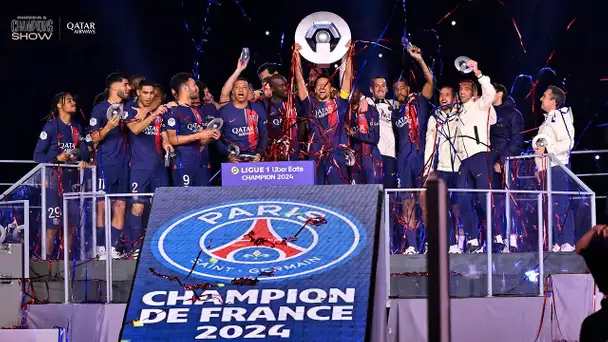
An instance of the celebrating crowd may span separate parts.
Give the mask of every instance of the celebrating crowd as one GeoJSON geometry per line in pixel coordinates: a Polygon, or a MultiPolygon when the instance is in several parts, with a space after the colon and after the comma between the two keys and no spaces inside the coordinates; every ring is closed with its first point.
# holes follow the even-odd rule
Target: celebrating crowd
{"type": "MultiPolygon", "coordinates": [[[[385,188],[421,188],[432,170],[452,188],[483,189],[502,189],[505,158],[520,154],[524,147],[524,121],[504,86],[492,83],[489,77],[481,72],[476,61],[467,61],[473,77],[463,79],[457,86],[443,85],[438,87],[418,48],[410,46],[407,53],[421,68],[425,81],[421,90],[413,89],[405,77],[396,77],[392,82],[393,98],[388,100],[389,86],[385,77],[373,77],[369,86],[370,96],[365,96],[355,74],[352,46],[333,76],[314,66],[306,78],[299,51],[301,46],[295,44],[289,80],[278,73],[279,65],[263,64],[257,71],[262,87],[258,92],[241,74],[248,66],[248,58],[241,57],[234,72],[225,83],[217,103],[207,87],[188,73],[177,73],[170,81],[172,99],[168,99],[161,86],[142,76],[127,77],[112,73],[106,80],[106,91],[98,96],[87,127],[83,129],[71,117],[76,111],[75,99],[68,93],[57,94],[52,101],[52,112],[39,137],[34,156],[36,162],[96,165],[96,189],[111,194],[154,192],[157,187],[171,186],[217,186],[221,162],[256,162],[290,160],[311,160],[316,163],[316,184],[383,184],[385,188]]],[[[545,92],[541,100],[546,119],[537,132],[544,143],[535,145],[535,154],[552,153],[567,167],[574,136],[572,111],[566,107],[564,91],[551,85],[545,92]]],[[[451,197],[450,253],[483,252],[484,239],[478,235],[478,219],[487,211],[484,193],[461,193],[451,197]],[[462,246],[457,241],[459,225],[467,238],[462,246]]],[[[111,256],[120,257],[119,240],[137,241],[141,235],[146,198],[134,197],[127,216],[127,201],[118,198],[112,202],[111,256]]],[[[397,223],[407,228],[395,232],[396,238],[403,241],[405,254],[422,253],[415,230],[424,219],[425,208],[421,196],[412,192],[397,198],[400,205],[397,223]]],[[[50,210],[47,239],[47,254],[53,254],[53,241],[60,223],[59,198],[45,204],[50,210]]],[[[574,251],[572,218],[563,225],[552,251],[574,251]]],[[[67,169],[51,177],[47,186],[57,198],[75,181],[67,169]]],[[[105,257],[104,206],[99,202],[97,213],[98,255],[105,257]]],[[[568,178],[553,177],[554,190],[568,190],[568,178]]],[[[537,158],[537,171],[542,175],[547,169],[543,158],[537,158]]],[[[503,243],[504,233],[499,228],[493,242],[503,243]]],[[[565,210],[565,197],[553,211],[565,210]]]]}

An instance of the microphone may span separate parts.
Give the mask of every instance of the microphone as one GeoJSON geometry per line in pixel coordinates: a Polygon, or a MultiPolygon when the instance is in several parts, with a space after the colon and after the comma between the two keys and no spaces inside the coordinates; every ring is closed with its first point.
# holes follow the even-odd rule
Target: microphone
{"type": "Polygon", "coordinates": [[[477,126],[474,126],[474,132],[476,144],[479,145],[480,143],[479,135],[477,126]]]}

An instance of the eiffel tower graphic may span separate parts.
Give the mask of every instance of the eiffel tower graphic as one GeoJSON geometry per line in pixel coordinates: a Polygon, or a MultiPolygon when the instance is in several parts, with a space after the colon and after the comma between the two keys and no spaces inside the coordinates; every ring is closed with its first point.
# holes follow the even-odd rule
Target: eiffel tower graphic
{"type": "Polygon", "coordinates": [[[282,239],[273,229],[269,220],[264,218],[260,219],[256,219],[252,224],[249,230],[240,238],[222,246],[216,248],[210,251],[214,255],[220,258],[227,259],[227,256],[241,249],[252,247],[257,247],[251,239],[246,235],[253,233],[253,238],[263,238],[276,243],[273,249],[281,251],[283,255],[281,259],[287,258],[304,253],[306,249],[288,242],[286,244],[280,243],[282,239]]]}

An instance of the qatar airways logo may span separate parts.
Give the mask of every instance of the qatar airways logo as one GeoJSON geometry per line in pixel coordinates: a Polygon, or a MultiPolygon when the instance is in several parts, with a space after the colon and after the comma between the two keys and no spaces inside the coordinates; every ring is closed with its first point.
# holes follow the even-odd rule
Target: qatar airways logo
{"type": "Polygon", "coordinates": [[[96,33],[95,22],[67,22],[66,26],[68,30],[72,31],[73,34],[80,35],[91,35],[96,33]]]}
{"type": "Polygon", "coordinates": [[[404,126],[409,124],[409,121],[407,117],[405,116],[404,116],[400,118],[396,121],[396,126],[399,128],[403,128],[404,126]]]}
{"type": "Polygon", "coordinates": [[[73,143],[59,143],[59,146],[61,150],[66,151],[73,150],[75,148],[75,144],[73,143]]]}
{"type": "Polygon", "coordinates": [[[153,136],[161,135],[160,134],[160,127],[152,126],[148,126],[143,130],[144,135],[153,136]]]}
{"type": "Polygon", "coordinates": [[[244,126],[242,127],[238,127],[232,128],[231,132],[235,135],[240,137],[243,136],[248,136],[255,133],[255,127],[248,126],[244,126]]]}
{"type": "Polygon", "coordinates": [[[191,123],[187,124],[187,129],[194,133],[199,132],[201,130],[201,126],[197,123],[191,123]]]}

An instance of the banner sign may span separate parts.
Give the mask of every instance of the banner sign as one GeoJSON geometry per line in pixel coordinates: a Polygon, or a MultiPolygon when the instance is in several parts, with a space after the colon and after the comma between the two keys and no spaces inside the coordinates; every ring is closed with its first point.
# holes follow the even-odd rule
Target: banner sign
{"type": "Polygon", "coordinates": [[[378,185],[345,185],[339,186],[247,187],[164,188],[157,190],[121,333],[121,341],[182,341],[203,340],[226,341],[365,341],[369,339],[379,220],[381,189],[378,185]]]}
{"type": "Polygon", "coordinates": [[[222,186],[265,186],[284,185],[315,185],[315,161],[283,161],[281,162],[259,162],[237,163],[222,163],[222,186]]]}

